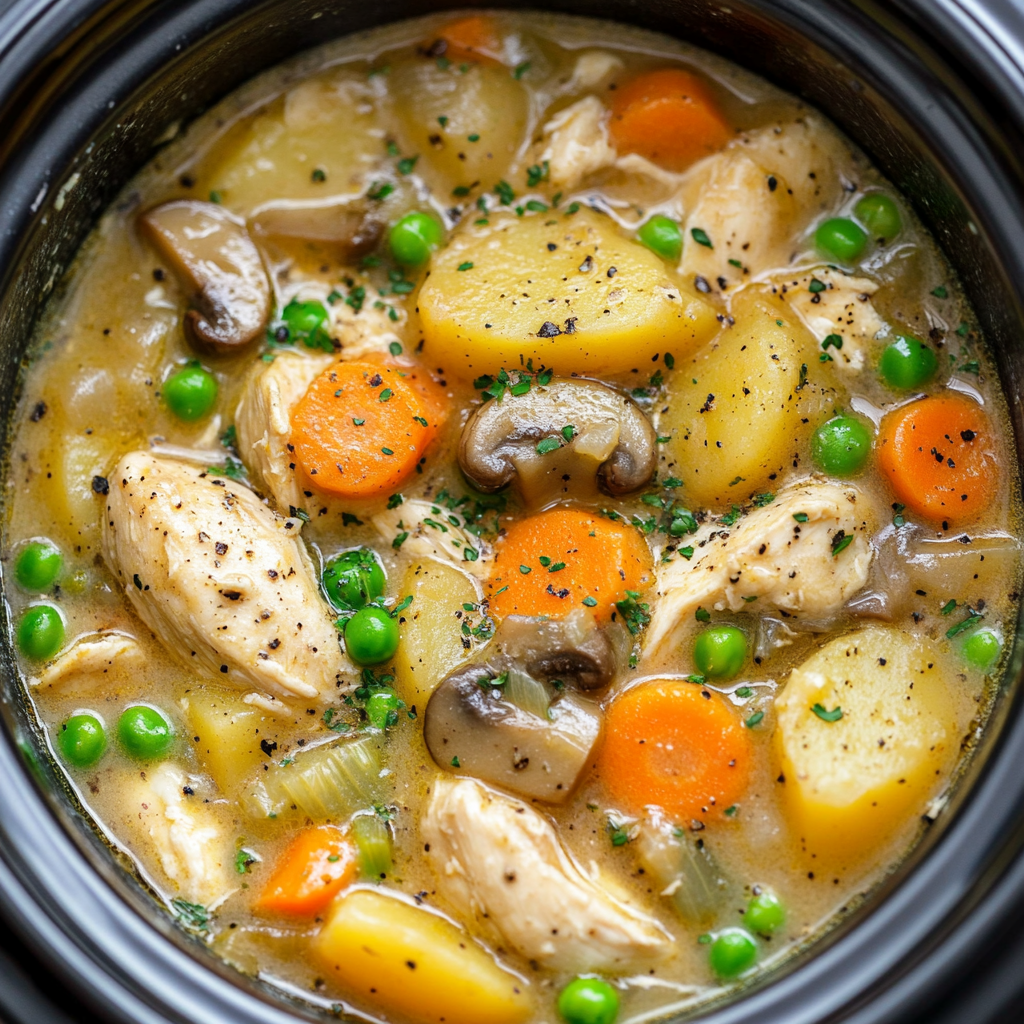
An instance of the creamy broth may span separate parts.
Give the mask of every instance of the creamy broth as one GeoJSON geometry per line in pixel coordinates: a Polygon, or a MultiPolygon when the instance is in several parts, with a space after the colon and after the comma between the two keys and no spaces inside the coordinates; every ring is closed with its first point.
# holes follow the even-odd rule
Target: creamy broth
{"type": "MultiPolygon", "coordinates": [[[[951,269],[902,196],[820,115],[741,69],[669,39],[597,21],[504,13],[422,19],[328,44],[251,81],[177,136],[131,183],[95,229],[31,345],[12,445],[4,561],[15,624],[43,603],[59,610],[64,637],[21,646],[25,695],[95,827],[130,858],[159,903],[237,968],[316,1004],[379,1020],[555,1020],[558,995],[578,974],[612,983],[624,1022],[649,1019],[714,998],[785,959],[847,915],[904,858],[936,815],[986,720],[1004,632],[1016,614],[1019,557],[1016,461],[997,375],[951,269]],[[311,581],[313,614],[342,628],[355,609],[330,605],[319,576],[337,553],[369,548],[387,579],[377,602],[402,634],[394,655],[363,668],[332,650],[323,685],[312,683],[329,652],[307,646],[298,684],[260,685],[242,659],[215,666],[235,633],[258,647],[258,619],[188,651],[204,620],[162,628],[147,612],[169,587],[182,608],[239,553],[217,535],[187,534],[203,569],[194,580],[147,561],[142,466],[170,467],[187,507],[220,486],[230,515],[251,486],[286,564],[311,581]],[[552,830],[576,874],[651,944],[624,942],[612,967],[573,932],[533,946],[506,919],[466,909],[436,848],[442,792],[509,808],[552,830]],[[377,402],[424,402],[424,445],[394,485],[347,495],[257,451],[273,418],[253,397],[276,365],[302,381],[284,408],[284,463],[304,456],[296,419],[307,385],[341,363],[390,374],[377,402]],[[552,729],[576,699],[602,730],[549,799],[506,785],[457,743],[458,706],[440,754],[424,732],[430,695],[467,665],[480,665],[482,698],[511,707],[542,699],[552,729]],[[186,318],[204,300],[140,218],[179,200],[211,204],[258,254],[271,308],[253,340],[205,348],[186,318]],[[406,915],[442,914],[512,993],[467,1003],[435,962],[355,983],[345,975],[340,908],[357,893],[400,894],[406,915]],[[660,685],[688,718],[713,708],[722,792],[691,813],[662,807],[631,774],[624,706],[660,685]],[[930,400],[972,423],[929,454],[954,475],[985,445],[985,471],[947,513],[900,498],[895,421],[930,400]],[[627,133],[657,119],[618,97],[666,67],[697,76],[691,92],[727,132],[704,151],[638,154],[627,133]],[[520,682],[509,615],[558,615],[572,606],[588,643],[606,637],[612,666],[595,689],[556,678],[570,667],[520,682]],[[636,444],[654,463],[637,486],[611,494],[582,452],[585,378],[640,417],[636,444]],[[335,899],[311,913],[267,909],[267,893],[297,835],[326,824],[339,828],[332,867],[363,852],[335,899]],[[469,467],[459,442],[489,414],[543,403],[564,385],[560,417],[519,444],[512,482],[484,494],[486,444],[469,467]],[[317,812],[276,783],[326,751],[362,743],[377,762],[366,800],[317,812]],[[578,538],[627,538],[603,557],[573,546],[521,564],[516,527],[564,509],[590,518],[578,538]],[[174,733],[164,751],[132,756],[117,723],[135,705],[156,709],[174,733]],[[859,423],[873,451],[849,472],[821,452],[821,425],[843,417],[859,423]],[[216,382],[216,398],[195,420],[182,419],[167,382],[196,359],[216,382]],[[427,263],[400,263],[393,227],[414,211],[431,216],[440,240],[427,263]],[[86,711],[106,728],[103,756],[77,767],[60,740],[65,722],[86,711]],[[743,635],[741,668],[722,673],[694,648],[703,632],[725,625],[743,635]],[[61,549],[60,571],[35,588],[20,555],[38,539],[61,549]],[[821,224],[839,217],[865,235],[856,257],[822,251],[821,224]],[[721,935],[741,926],[756,952],[747,969],[722,970],[721,935]],[[863,198],[882,195],[899,214],[893,237],[872,237],[863,198]],[[785,905],[785,923],[759,930],[747,907],[764,893],[785,905]],[[621,556],[622,591],[575,583],[621,556]],[[304,340],[291,313],[303,302],[327,313],[304,340]],[[674,897],[709,879],[698,914],[674,897]],[[528,280],[533,259],[543,297],[501,288],[528,280]],[[876,760],[864,753],[863,720],[880,729],[876,760]],[[391,866],[374,873],[367,856],[390,846],[391,866]],[[847,794],[871,772],[881,780],[860,799],[847,794]],[[668,242],[651,237],[652,217],[668,218],[668,242]],[[890,661],[907,693],[878,680],[890,661]],[[779,579],[756,583],[765,556],[779,579]],[[695,584],[728,566],[719,588],[695,584]],[[759,535],[790,539],[758,552],[759,535]]],[[[703,771],[701,757],[655,739],[665,777],[703,771]]],[[[220,579],[223,616],[248,606],[248,576],[233,591],[220,579]]],[[[473,906],[488,906],[489,880],[474,880],[473,906]]],[[[492,823],[478,821],[461,836],[467,850],[492,823]]],[[[539,537],[559,537],[555,520],[537,520],[539,537]]],[[[515,424],[490,427],[505,444],[515,424]]]]}

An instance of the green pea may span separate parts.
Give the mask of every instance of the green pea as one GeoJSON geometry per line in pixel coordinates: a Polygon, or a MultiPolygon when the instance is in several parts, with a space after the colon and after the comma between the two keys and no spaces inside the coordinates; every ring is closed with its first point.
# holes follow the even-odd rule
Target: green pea
{"type": "Polygon", "coordinates": [[[37,661],[46,661],[54,657],[64,643],[65,635],[64,621],[58,609],[50,605],[42,604],[29,607],[23,615],[17,631],[17,639],[18,647],[25,656],[37,661]]]}
{"type": "Polygon", "coordinates": [[[711,944],[709,956],[711,969],[720,978],[732,978],[744,972],[754,964],[758,955],[758,945],[753,936],[742,928],[728,928],[717,935],[711,944]]]}
{"type": "Polygon", "coordinates": [[[982,629],[971,634],[963,643],[962,651],[965,658],[971,665],[983,671],[990,669],[998,659],[1002,650],[1002,644],[998,635],[990,629],[982,629]]]}
{"type": "Polygon", "coordinates": [[[856,476],[866,463],[871,451],[872,435],[868,427],[858,419],[846,416],[836,416],[820,425],[813,434],[811,442],[812,458],[818,468],[829,475],[843,478],[856,476]]]}
{"type": "Polygon", "coordinates": [[[393,225],[389,234],[389,245],[396,260],[403,265],[414,266],[424,263],[429,257],[432,250],[436,249],[444,237],[444,228],[435,216],[418,211],[414,211],[407,214],[393,225]]]}
{"type": "Polygon", "coordinates": [[[786,916],[785,908],[777,896],[770,892],[761,892],[750,900],[743,919],[744,924],[753,932],[764,935],[770,935],[784,924],[786,916]]]}
{"type": "Polygon", "coordinates": [[[934,375],[938,366],[938,360],[933,350],[915,336],[899,334],[895,336],[895,340],[884,349],[879,367],[882,378],[891,388],[899,390],[910,390],[920,387],[934,375]]]}
{"type": "Polygon", "coordinates": [[[57,740],[60,751],[65,760],[76,768],[86,768],[96,763],[105,751],[107,742],[104,727],[99,718],[90,712],[80,712],[71,716],[61,725],[57,740]]]}
{"type": "Polygon", "coordinates": [[[863,254],[868,238],[863,229],[853,221],[847,218],[830,218],[819,225],[815,233],[815,244],[820,254],[826,258],[847,264],[853,263],[863,254]]]}
{"type": "Polygon", "coordinates": [[[694,660],[699,672],[713,679],[729,679],[738,674],[745,661],[747,653],[747,643],[745,635],[739,628],[727,625],[717,625],[706,628],[698,635],[694,644],[694,660]]]}
{"type": "Polygon", "coordinates": [[[859,199],[854,208],[855,215],[867,229],[873,237],[885,240],[891,240],[899,234],[902,228],[901,216],[897,204],[888,196],[883,193],[875,192],[866,195],[859,199]]]}
{"type": "Polygon", "coordinates": [[[355,611],[383,595],[386,579],[384,571],[375,553],[369,548],[360,548],[339,554],[327,562],[322,573],[322,584],[332,606],[339,611],[355,611]]]}
{"type": "Polygon", "coordinates": [[[292,342],[300,340],[309,348],[333,351],[333,345],[330,338],[327,308],[320,302],[315,300],[303,302],[294,299],[285,306],[280,318],[288,333],[288,341],[292,342]]]}
{"type": "Polygon", "coordinates": [[[61,551],[51,542],[45,539],[28,543],[20,552],[15,563],[15,577],[18,583],[24,590],[37,593],[47,589],[54,583],[62,568],[63,558],[61,551]]]}
{"type": "Polygon", "coordinates": [[[357,665],[377,665],[390,659],[396,652],[399,640],[399,631],[397,623],[386,610],[375,606],[369,606],[357,611],[349,620],[345,628],[345,643],[348,654],[357,665]]]}
{"type": "Polygon", "coordinates": [[[638,240],[645,246],[663,258],[670,261],[677,261],[681,256],[683,241],[681,226],[675,221],[663,215],[654,215],[640,227],[637,233],[638,240]]]}
{"type": "Polygon", "coordinates": [[[602,979],[578,977],[569,983],[560,993],[557,1002],[558,1014],[569,1024],[613,1024],[619,1012],[619,997],[614,987],[602,979]]]}
{"type": "Polygon", "coordinates": [[[374,692],[366,699],[365,708],[369,722],[374,728],[383,729],[395,724],[397,720],[397,713],[402,704],[395,691],[389,688],[374,692]]]}
{"type": "Polygon", "coordinates": [[[147,705],[137,705],[127,708],[122,714],[118,723],[118,739],[129,755],[139,760],[151,760],[160,756],[170,747],[174,734],[171,725],[160,711],[147,705]]]}
{"type": "Polygon", "coordinates": [[[180,419],[189,422],[197,420],[207,415],[215,403],[218,392],[218,387],[215,377],[197,362],[193,362],[182,369],[168,377],[162,388],[162,395],[171,412],[180,419]]]}

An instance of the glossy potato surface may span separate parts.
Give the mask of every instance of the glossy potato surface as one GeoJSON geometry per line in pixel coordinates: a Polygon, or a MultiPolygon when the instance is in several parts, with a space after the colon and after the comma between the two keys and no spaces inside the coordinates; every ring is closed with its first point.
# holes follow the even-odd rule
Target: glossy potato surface
{"type": "Polygon", "coordinates": [[[687,498],[695,504],[719,507],[741,502],[772,485],[799,456],[801,444],[814,427],[813,416],[819,405],[814,384],[801,385],[801,366],[819,367],[813,338],[791,313],[764,296],[749,293],[737,295],[733,301],[734,325],[723,330],[718,337],[687,362],[679,364],[671,379],[667,413],[660,419],[659,432],[672,438],[670,446],[676,461],[674,472],[683,482],[687,498]]]}
{"type": "Polygon", "coordinates": [[[890,627],[872,626],[831,641],[793,672],[775,704],[778,717],[776,744],[785,780],[785,795],[792,820],[807,851],[818,856],[854,858],[875,846],[913,807],[922,813],[937,781],[957,753],[954,711],[944,653],[932,642],[890,627]]]}
{"type": "Polygon", "coordinates": [[[528,360],[561,373],[622,373],[638,367],[644,372],[656,354],[670,351],[677,360],[712,336],[719,326],[712,306],[679,286],[663,260],[625,236],[609,217],[582,208],[570,215],[555,210],[524,215],[493,214],[484,225],[471,224],[453,237],[447,247],[435,255],[418,299],[425,340],[424,354],[450,372],[469,377],[520,367],[528,360]]]}

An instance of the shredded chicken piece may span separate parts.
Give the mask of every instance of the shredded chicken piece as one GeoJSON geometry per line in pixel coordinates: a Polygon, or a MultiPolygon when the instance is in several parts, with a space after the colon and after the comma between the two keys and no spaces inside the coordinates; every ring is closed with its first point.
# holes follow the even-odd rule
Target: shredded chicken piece
{"type": "Polygon", "coordinates": [[[312,697],[332,691],[341,671],[351,668],[341,653],[337,632],[318,591],[315,571],[298,537],[299,523],[277,516],[248,489],[223,478],[215,478],[197,468],[143,451],[124,456],[113,472],[103,525],[103,548],[106,561],[121,582],[134,609],[176,659],[194,672],[205,670],[221,682],[284,697],[312,697]]]}
{"type": "Polygon", "coordinates": [[[47,687],[65,683],[70,679],[80,681],[105,675],[115,666],[115,662],[136,664],[142,660],[143,652],[137,641],[130,635],[114,631],[105,631],[80,638],[44,669],[40,676],[31,678],[32,685],[47,687]]]}
{"type": "Polygon", "coordinates": [[[859,372],[865,364],[867,346],[885,326],[870,300],[879,287],[870,279],[852,276],[827,267],[820,267],[804,274],[783,279],[776,287],[818,341],[823,342],[831,335],[838,334],[841,339],[841,348],[830,345],[827,351],[838,369],[859,372]],[[825,287],[811,292],[810,286],[815,280],[825,287]]]}
{"type": "Polygon", "coordinates": [[[567,92],[575,92],[595,89],[610,75],[624,67],[623,61],[618,57],[605,51],[593,50],[581,54],[577,59],[567,92]]]}
{"type": "Polygon", "coordinates": [[[566,189],[575,188],[586,176],[615,163],[616,152],[609,142],[607,130],[607,110],[595,96],[586,96],[553,116],[543,127],[542,134],[548,140],[546,148],[541,155],[541,161],[548,161],[550,182],[566,189]]]}
{"type": "Polygon", "coordinates": [[[286,511],[291,507],[309,507],[310,500],[296,474],[294,457],[287,449],[291,434],[290,413],[315,378],[335,361],[331,355],[308,355],[285,351],[248,380],[235,413],[239,451],[256,485],[271,495],[280,509],[286,511]]]}
{"type": "Polygon", "coordinates": [[[736,612],[748,606],[744,599],[758,598],[758,609],[775,608],[792,616],[827,617],[838,611],[867,581],[872,554],[869,544],[872,515],[866,498],[854,488],[808,482],[781,492],[773,503],[750,513],[728,528],[712,521],[687,542],[698,552],[690,562],[678,557],[660,568],[657,581],[657,599],[645,642],[645,655],[654,656],[670,652],[693,621],[697,608],[736,612]],[[835,553],[833,548],[849,537],[851,542],[835,553]]]}
{"type": "Polygon", "coordinates": [[[167,762],[141,773],[125,800],[131,828],[143,830],[150,840],[164,874],[179,887],[180,896],[206,906],[222,901],[235,887],[231,878],[232,844],[223,837],[198,798],[188,798],[183,791],[186,786],[199,784],[171,763],[167,762]]]}
{"type": "Polygon", "coordinates": [[[562,847],[552,825],[530,806],[490,791],[471,779],[439,779],[435,784],[420,826],[444,894],[465,916],[485,917],[519,953],[555,970],[623,972],[663,959],[673,952],[674,940],[656,920],[618,901],[596,880],[586,876],[562,847]]]}
{"type": "Polygon", "coordinates": [[[753,131],[731,142],[723,151],[691,169],[678,199],[688,212],[680,271],[689,281],[699,274],[714,288],[721,278],[731,288],[771,268],[789,264],[803,231],[817,215],[832,208],[842,191],[840,171],[851,159],[836,134],[817,118],[805,117],[787,124],[753,131]],[[692,243],[693,230],[704,231],[712,246],[692,243]],[[743,265],[738,267],[728,261],[736,260],[743,265]]]}
{"type": "Polygon", "coordinates": [[[482,579],[489,576],[493,552],[489,543],[471,534],[464,528],[465,520],[461,514],[420,499],[405,500],[397,508],[378,513],[372,520],[380,536],[390,544],[400,533],[407,532],[408,536],[401,546],[402,553],[418,557],[429,557],[451,564],[482,579]]]}

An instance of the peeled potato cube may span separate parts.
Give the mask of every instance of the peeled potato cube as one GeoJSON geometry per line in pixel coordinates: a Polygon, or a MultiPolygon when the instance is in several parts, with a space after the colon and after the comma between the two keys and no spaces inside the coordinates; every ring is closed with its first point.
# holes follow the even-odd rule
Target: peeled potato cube
{"type": "Polygon", "coordinates": [[[394,662],[397,688],[404,701],[422,711],[435,687],[452,671],[464,662],[472,653],[463,644],[462,622],[467,618],[463,604],[475,605],[481,600],[477,588],[468,575],[453,567],[434,560],[426,560],[411,566],[406,573],[399,593],[413,596],[413,602],[403,614],[409,623],[403,629],[394,662]]]}
{"type": "Polygon", "coordinates": [[[775,704],[778,720],[775,740],[783,771],[787,809],[807,852],[820,857],[851,858],[870,852],[914,813],[921,813],[957,754],[956,718],[944,654],[935,644],[890,627],[871,626],[828,643],[792,673],[775,704]]]}
{"type": "Polygon", "coordinates": [[[529,984],[499,966],[491,956],[456,926],[439,915],[381,891],[354,890],[337,898],[323,927],[312,942],[312,953],[333,980],[366,1005],[428,1024],[518,1024],[530,1017],[533,1007],[529,984]]]}
{"type": "Polygon", "coordinates": [[[672,473],[683,480],[688,499],[696,505],[723,506],[741,503],[751,495],[765,490],[798,460],[807,435],[814,427],[820,392],[813,382],[802,384],[802,367],[819,368],[814,339],[793,315],[767,297],[741,293],[733,301],[735,323],[689,361],[678,366],[671,379],[667,413],[659,421],[659,433],[671,436],[672,473]]]}
{"type": "Polygon", "coordinates": [[[471,224],[454,236],[447,247],[435,254],[418,301],[425,341],[425,358],[449,372],[471,377],[522,366],[531,358],[535,367],[547,366],[562,374],[615,374],[649,366],[659,353],[671,352],[677,360],[710,338],[719,327],[713,307],[681,287],[658,256],[624,236],[612,219],[584,208],[569,216],[557,211],[523,216],[492,214],[485,225],[471,224]]]}

